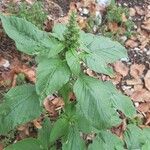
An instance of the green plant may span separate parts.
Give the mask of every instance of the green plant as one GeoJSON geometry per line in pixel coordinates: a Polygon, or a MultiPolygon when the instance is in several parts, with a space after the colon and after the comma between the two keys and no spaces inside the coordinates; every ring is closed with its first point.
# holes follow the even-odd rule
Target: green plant
{"type": "Polygon", "coordinates": [[[42,29],[45,19],[46,21],[47,15],[47,14],[43,7],[43,6],[42,2],[38,1],[35,2],[31,5],[30,5],[25,1],[26,2],[21,2],[21,3],[17,8],[16,5],[12,3],[13,4],[9,4],[8,11],[9,12],[13,14],[18,17],[23,18],[24,18],[28,21],[32,23],[41,29],[42,29]]]}
{"type": "Polygon", "coordinates": [[[124,135],[124,140],[122,140],[108,130],[115,126],[119,125],[122,121],[122,113],[128,118],[132,119],[136,114],[135,109],[130,99],[118,92],[113,84],[110,81],[104,82],[84,74],[82,63],[83,62],[91,69],[96,72],[114,76],[113,70],[108,65],[116,60],[127,56],[126,49],[120,44],[102,36],[98,36],[80,31],[76,24],[75,13],[72,13],[69,23],[67,26],[60,24],[56,24],[50,34],[42,31],[26,20],[12,16],[0,16],[4,29],[8,36],[14,40],[18,50],[30,55],[36,55],[36,60],[38,65],[36,73],[36,85],[28,84],[21,85],[9,90],[5,95],[4,101],[0,106],[0,134],[4,135],[13,129],[20,125],[39,117],[43,110],[42,105],[44,100],[47,96],[56,92],[57,91],[59,96],[62,96],[65,104],[61,114],[56,122],[50,122],[48,118],[45,119],[42,129],[39,130],[37,138],[28,138],[6,147],[5,150],[34,150],[43,150],[56,149],[55,144],[57,140],[61,141],[63,150],[82,150],[86,149],[91,150],[120,150],[126,147],[129,149],[135,148],[140,149],[144,147],[150,146],[148,141],[149,135],[143,130],[133,125],[129,125],[124,135]],[[96,137],[93,139],[93,143],[87,146],[80,133],[96,133],[96,137]],[[72,91],[76,97],[76,101],[70,101],[69,96],[72,91]],[[134,137],[135,133],[134,131],[138,132],[138,136],[134,137]]]}
{"type": "Polygon", "coordinates": [[[125,36],[130,37],[134,32],[133,33],[134,26],[134,22],[130,19],[129,18],[129,11],[127,7],[117,6],[113,1],[113,4],[110,4],[110,5],[107,10],[106,17],[106,19],[104,23],[103,24],[104,27],[106,23],[117,23],[118,31],[112,32],[108,31],[110,32],[104,30],[103,28],[102,31],[106,36],[111,37],[119,41],[120,34],[121,34],[127,35],[125,36]],[[124,31],[123,32],[122,34],[122,31],[123,30],[126,30],[124,31]]]}

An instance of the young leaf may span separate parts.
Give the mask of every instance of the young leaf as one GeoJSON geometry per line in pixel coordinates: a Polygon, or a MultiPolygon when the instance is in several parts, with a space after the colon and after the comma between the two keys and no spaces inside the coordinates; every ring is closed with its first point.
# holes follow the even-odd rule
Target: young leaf
{"type": "Polygon", "coordinates": [[[66,53],[66,57],[67,63],[69,66],[72,72],[73,73],[77,75],[79,75],[80,71],[80,61],[78,57],[78,55],[76,51],[72,49],[72,50],[67,51],[66,53]]]}
{"type": "Polygon", "coordinates": [[[98,80],[84,75],[81,75],[76,82],[74,86],[74,91],[77,98],[77,100],[80,106],[81,110],[88,121],[90,121],[91,124],[98,129],[104,129],[109,128],[120,123],[120,120],[117,114],[117,113],[112,107],[109,101],[109,99],[105,99],[106,95],[102,93],[101,92],[101,88],[103,88],[103,84],[98,80]]]}
{"type": "Polygon", "coordinates": [[[0,111],[4,112],[4,114],[1,114],[0,117],[0,123],[1,121],[0,128],[0,134],[5,134],[9,131],[13,129],[18,125],[23,124],[32,120],[40,116],[42,110],[41,109],[40,104],[38,99],[39,99],[38,95],[36,93],[35,88],[33,85],[27,84],[28,85],[24,85],[16,87],[8,91],[8,92],[5,96],[5,100],[1,105],[1,109],[0,111]],[[5,111],[2,110],[6,108],[10,108],[5,111]]]}
{"type": "Polygon", "coordinates": [[[85,47],[86,46],[87,48],[85,49],[83,50],[87,51],[87,49],[91,52],[85,56],[85,62],[89,68],[99,73],[103,73],[109,75],[113,75],[113,71],[109,66],[108,68],[108,64],[113,62],[121,58],[126,57],[127,57],[127,53],[125,48],[120,44],[117,42],[115,42],[108,38],[101,36],[96,36],[92,34],[87,34],[83,32],[80,32],[81,36],[81,40],[83,44],[81,44],[81,49],[85,47]]]}
{"type": "Polygon", "coordinates": [[[56,38],[57,38],[61,41],[65,40],[64,39],[64,36],[63,36],[65,32],[66,28],[67,30],[66,25],[58,23],[59,24],[56,24],[53,28],[51,35],[56,38]]]}
{"type": "Polygon", "coordinates": [[[85,144],[83,140],[80,136],[80,134],[76,126],[70,126],[69,129],[69,131],[66,143],[63,144],[62,149],[63,150],[85,150],[86,149],[85,144]]]}
{"type": "Polygon", "coordinates": [[[49,119],[50,118],[45,118],[45,119],[42,125],[42,129],[39,129],[38,132],[38,139],[45,149],[48,149],[49,143],[49,137],[51,129],[51,123],[49,119]]]}
{"type": "Polygon", "coordinates": [[[43,95],[47,95],[51,94],[56,91],[57,91],[65,84],[69,81],[70,75],[70,71],[67,64],[63,61],[59,59],[55,59],[51,58],[52,59],[43,59],[39,64],[37,70],[37,76],[36,89],[38,94],[43,95]]]}
{"type": "Polygon", "coordinates": [[[55,39],[51,37],[51,38],[49,37],[47,33],[40,30],[35,26],[31,23],[27,21],[24,19],[12,16],[0,16],[2,22],[3,28],[4,26],[5,31],[10,38],[14,40],[18,49],[19,50],[27,54],[32,55],[37,54],[43,51],[45,52],[45,51],[49,53],[49,56],[51,56],[51,52],[54,55],[60,52],[61,50],[62,49],[57,49],[57,51],[54,51],[52,50],[57,48],[55,47],[59,44],[58,40],[55,39]]]}
{"type": "Polygon", "coordinates": [[[63,118],[60,118],[57,120],[52,128],[50,135],[50,143],[52,144],[59,138],[63,136],[66,136],[68,134],[69,122],[68,120],[62,117],[63,118]]]}
{"type": "Polygon", "coordinates": [[[69,96],[72,91],[71,85],[68,83],[66,84],[59,90],[59,94],[62,96],[63,100],[65,103],[66,106],[69,102],[69,96]]]}
{"type": "Polygon", "coordinates": [[[146,140],[145,136],[140,128],[134,125],[131,125],[131,124],[127,126],[127,129],[124,134],[124,138],[128,149],[130,150],[131,149],[141,149],[144,144],[145,144],[146,140]]]}
{"type": "Polygon", "coordinates": [[[93,142],[93,143],[89,145],[88,150],[125,150],[123,146],[124,145],[122,141],[115,135],[108,131],[101,131],[96,137],[93,142]]]}
{"type": "Polygon", "coordinates": [[[33,138],[28,138],[26,139],[25,139],[9,146],[4,149],[7,150],[47,150],[45,149],[44,148],[38,140],[33,138]]]}

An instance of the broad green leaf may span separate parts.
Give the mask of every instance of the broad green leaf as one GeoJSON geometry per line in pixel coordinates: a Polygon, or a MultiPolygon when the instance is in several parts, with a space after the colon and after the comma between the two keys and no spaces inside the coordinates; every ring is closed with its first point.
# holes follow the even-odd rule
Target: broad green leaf
{"type": "Polygon", "coordinates": [[[113,70],[107,65],[110,63],[114,62],[119,59],[122,58],[127,57],[127,53],[125,48],[120,44],[117,42],[113,41],[110,39],[106,37],[93,35],[94,34],[89,34],[82,32],[81,33],[81,49],[84,49],[85,51],[90,50],[87,52],[89,52],[85,57],[85,62],[89,68],[99,73],[103,73],[109,75],[113,75],[113,70]],[[86,46],[88,48],[83,48],[86,46]]]}
{"type": "Polygon", "coordinates": [[[58,49],[58,44],[59,46],[60,42],[52,37],[49,37],[47,33],[40,30],[35,26],[31,23],[27,21],[24,19],[13,16],[0,16],[2,22],[3,28],[4,26],[5,31],[10,38],[14,40],[18,49],[19,50],[27,54],[32,55],[37,54],[42,52],[44,53],[48,53],[49,58],[50,57],[59,53],[62,49],[58,49]],[[55,51],[52,50],[54,49],[55,51]]]}
{"type": "Polygon", "coordinates": [[[57,139],[63,137],[61,136],[66,136],[68,134],[69,122],[67,119],[62,117],[63,118],[60,118],[55,122],[53,127],[52,128],[50,135],[50,143],[53,144],[57,139]]]}
{"type": "Polygon", "coordinates": [[[130,98],[124,95],[116,89],[114,85],[110,82],[101,82],[101,84],[103,87],[101,89],[101,93],[106,96],[105,98],[107,99],[108,98],[112,104],[115,109],[118,110],[122,111],[126,116],[130,118],[134,117],[135,114],[136,116],[136,110],[130,98]]]}
{"type": "Polygon", "coordinates": [[[145,144],[146,140],[145,136],[140,128],[134,125],[131,125],[131,124],[127,126],[127,129],[124,134],[124,139],[126,143],[127,147],[129,150],[138,149],[140,150],[144,144],[145,144]]]}
{"type": "Polygon", "coordinates": [[[69,127],[69,131],[68,135],[67,140],[63,145],[62,150],[85,150],[86,149],[85,144],[83,140],[80,136],[80,134],[76,126],[71,126],[69,127]]]}
{"type": "Polygon", "coordinates": [[[150,148],[150,141],[145,141],[147,142],[143,145],[141,150],[149,150],[150,148]]]}
{"type": "Polygon", "coordinates": [[[149,142],[150,140],[150,128],[145,128],[142,130],[144,135],[149,142]]]}
{"type": "Polygon", "coordinates": [[[43,95],[48,95],[54,93],[54,92],[59,90],[62,86],[68,82],[70,77],[70,71],[67,64],[63,61],[59,59],[55,59],[51,58],[52,59],[46,59],[40,62],[37,69],[37,76],[36,89],[38,94],[43,95]]]}
{"type": "Polygon", "coordinates": [[[28,84],[26,85],[18,86],[8,91],[9,92],[5,95],[5,99],[4,101],[1,105],[1,109],[0,111],[4,112],[4,113],[0,115],[0,123],[1,121],[0,128],[0,134],[5,134],[9,131],[13,129],[17,126],[21,124],[23,124],[32,120],[36,118],[41,114],[42,108],[40,107],[39,98],[35,90],[35,86],[28,84]],[[6,111],[2,110],[4,109],[8,109],[6,111]]]}
{"type": "Polygon", "coordinates": [[[26,139],[25,139],[9,146],[4,149],[5,150],[47,150],[45,149],[44,148],[38,140],[33,138],[28,138],[26,139]]]}
{"type": "Polygon", "coordinates": [[[58,23],[59,24],[54,25],[51,35],[55,37],[56,38],[57,38],[62,41],[64,40],[63,34],[64,35],[66,28],[67,30],[66,25],[58,23]]]}
{"type": "Polygon", "coordinates": [[[88,121],[90,121],[91,124],[98,129],[104,129],[109,128],[120,123],[120,120],[117,113],[113,108],[110,103],[109,100],[105,94],[106,93],[101,93],[101,89],[103,88],[103,83],[96,79],[83,75],[81,75],[76,82],[74,86],[74,91],[77,98],[77,100],[80,106],[81,110],[88,121]]]}
{"type": "Polygon", "coordinates": [[[71,85],[68,83],[64,85],[59,91],[59,93],[62,97],[64,102],[65,102],[65,107],[69,102],[69,96],[72,91],[71,85]]]}
{"type": "Polygon", "coordinates": [[[42,128],[38,130],[38,139],[45,149],[48,149],[49,143],[49,139],[51,128],[51,123],[49,119],[50,118],[45,118],[44,122],[43,120],[42,128]]]}
{"type": "Polygon", "coordinates": [[[76,75],[79,75],[80,71],[80,61],[78,55],[78,53],[74,50],[70,50],[66,52],[66,56],[67,64],[69,65],[70,69],[72,72],[73,73],[76,75]]]}
{"type": "Polygon", "coordinates": [[[77,104],[76,106],[77,110],[76,110],[77,124],[80,131],[84,133],[92,133],[90,132],[95,133],[99,132],[99,130],[95,129],[92,125],[88,120],[89,119],[86,119],[82,111],[81,110],[80,105],[77,104]]]}
{"type": "Polygon", "coordinates": [[[109,131],[101,131],[96,137],[93,142],[93,143],[89,145],[88,150],[125,150],[124,147],[123,141],[120,140],[122,139],[120,139],[115,135],[113,134],[109,131]]]}

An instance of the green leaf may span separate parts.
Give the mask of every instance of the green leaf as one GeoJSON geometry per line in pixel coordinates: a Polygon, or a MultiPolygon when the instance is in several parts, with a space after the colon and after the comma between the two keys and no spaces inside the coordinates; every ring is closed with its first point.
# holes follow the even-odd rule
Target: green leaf
{"type": "Polygon", "coordinates": [[[128,149],[130,150],[134,149],[138,149],[140,150],[144,144],[145,144],[146,140],[145,136],[140,128],[134,125],[131,125],[131,124],[127,126],[127,129],[124,134],[124,139],[126,143],[128,149]]]}
{"type": "Polygon", "coordinates": [[[103,88],[103,83],[96,79],[83,75],[81,75],[76,82],[74,86],[74,91],[77,98],[77,100],[84,115],[87,120],[90,121],[91,124],[98,129],[104,129],[109,128],[120,123],[120,120],[117,113],[113,108],[110,103],[109,100],[105,94],[106,93],[101,93],[101,89],[103,88]]]}
{"type": "Polygon", "coordinates": [[[26,139],[25,139],[9,146],[4,149],[5,150],[46,150],[44,148],[37,139],[32,138],[28,138],[26,139]]]}
{"type": "Polygon", "coordinates": [[[39,64],[37,70],[37,78],[36,87],[37,93],[41,95],[45,95],[45,93],[47,97],[50,94],[54,93],[54,92],[59,90],[62,86],[68,82],[70,77],[70,71],[66,63],[66,62],[63,61],[59,59],[55,59],[51,58],[52,59],[43,59],[39,64]]]}
{"type": "Polygon", "coordinates": [[[112,63],[121,58],[127,57],[127,53],[125,48],[120,44],[117,42],[111,40],[111,39],[101,36],[97,36],[92,34],[88,34],[83,32],[81,32],[81,49],[83,49],[89,53],[85,56],[85,62],[89,68],[99,73],[103,73],[109,75],[113,75],[113,70],[109,67],[108,66],[109,63],[112,63]],[[86,46],[88,48],[83,48],[86,46]],[[88,49],[89,51],[86,50],[88,49]]]}
{"type": "Polygon", "coordinates": [[[71,71],[72,71],[72,73],[76,74],[74,75],[79,75],[80,71],[80,61],[78,55],[78,53],[74,50],[70,50],[66,52],[66,59],[71,71]]]}
{"type": "Polygon", "coordinates": [[[59,41],[51,37],[49,37],[47,33],[40,30],[35,26],[31,23],[27,21],[24,19],[12,16],[0,16],[1,18],[2,24],[5,30],[5,31],[10,38],[14,40],[18,49],[19,50],[27,54],[32,55],[37,54],[43,52],[47,52],[49,56],[55,55],[59,53],[62,49],[58,49],[59,41]],[[53,51],[54,48],[57,51],[53,51]]]}
{"type": "Polygon", "coordinates": [[[101,82],[101,84],[103,87],[101,89],[101,93],[106,96],[105,98],[110,100],[110,101],[115,109],[118,110],[122,111],[126,116],[130,118],[134,117],[135,114],[136,116],[136,110],[133,104],[131,99],[128,97],[124,95],[116,89],[114,85],[110,82],[101,82]]]}
{"type": "Polygon", "coordinates": [[[51,128],[51,123],[49,119],[50,118],[45,118],[45,119],[42,125],[42,128],[38,130],[38,139],[45,149],[48,149],[49,143],[49,139],[51,128]]]}
{"type": "Polygon", "coordinates": [[[66,136],[68,134],[69,122],[67,119],[62,117],[63,118],[60,118],[57,120],[52,128],[50,135],[50,143],[53,144],[57,139],[63,137],[61,136],[66,136]]]}
{"type": "Polygon", "coordinates": [[[93,142],[93,143],[89,145],[88,150],[125,150],[123,146],[124,145],[122,141],[117,136],[113,134],[109,131],[101,131],[96,137],[93,142]]]}
{"type": "Polygon", "coordinates": [[[148,141],[142,146],[141,150],[149,150],[150,148],[150,141],[148,141]]]}
{"type": "Polygon", "coordinates": [[[55,37],[56,38],[57,38],[61,41],[65,40],[64,39],[64,35],[66,28],[67,30],[66,25],[58,23],[59,24],[56,24],[53,28],[51,35],[55,37]]]}
{"type": "Polygon", "coordinates": [[[59,91],[59,93],[62,97],[64,102],[65,102],[65,107],[69,102],[69,96],[72,91],[71,85],[68,83],[64,85],[59,91]]]}
{"type": "Polygon", "coordinates": [[[92,125],[88,120],[89,119],[86,119],[82,111],[81,110],[80,105],[77,104],[76,107],[77,111],[76,109],[77,123],[78,127],[81,132],[86,133],[92,133],[90,132],[95,133],[99,132],[99,130],[95,129],[92,125]]]}
{"type": "Polygon", "coordinates": [[[63,144],[62,150],[85,150],[86,149],[85,144],[83,140],[80,136],[80,134],[76,126],[71,126],[69,129],[69,131],[66,143],[63,144]]]}
{"type": "Polygon", "coordinates": [[[0,134],[5,134],[9,131],[13,129],[17,126],[21,124],[23,124],[32,120],[38,117],[41,113],[42,109],[40,106],[39,100],[39,96],[37,95],[35,90],[35,86],[28,84],[26,85],[18,86],[8,91],[8,92],[5,96],[5,100],[1,105],[1,109],[0,111],[4,112],[4,113],[0,115],[0,123],[1,121],[0,128],[0,134]],[[6,111],[2,110],[4,109],[8,109],[6,111]]]}

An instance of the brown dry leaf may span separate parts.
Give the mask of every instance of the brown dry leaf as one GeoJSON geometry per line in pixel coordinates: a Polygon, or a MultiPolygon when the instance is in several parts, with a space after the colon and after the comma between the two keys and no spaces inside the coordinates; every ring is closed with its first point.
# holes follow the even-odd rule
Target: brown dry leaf
{"type": "Polygon", "coordinates": [[[89,76],[94,77],[94,72],[88,68],[86,71],[86,72],[89,76]]]}
{"type": "Polygon", "coordinates": [[[126,22],[127,20],[127,18],[124,12],[122,15],[122,22],[126,22]]]}
{"type": "Polygon", "coordinates": [[[129,15],[132,17],[136,15],[136,10],[133,8],[129,8],[129,15]]]}
{"type": "Polygon", "coordinates": [[[109,22],[108,25],[109,30],[114,33],[118,32],[119,28],[118,24],[115,22],[109,22]]]}
{"type": "Polygon", "coordinates": [[[145,11],[140,7],[139,6],[135,6],[135,9],[138,15],[141,15],[139,16],[145,15],[145,11]]]}
{"type": "Polygon", "coordinates": [[[114,127],[111,129],[112,133],[116,134],[118,136],[122,139],[123,138],[123,134],[126,129],[126,120],[124,118],[121,124],[122,125],[120,125],[116,127],[114,127]]]}
{"type": "Polygon", "coordinates": [[[150,123],[150,113],[147,113],[146,118],[146,120],[145,125],[149,125],[150,123]]]}
{"type": "Polygon", "coordinates": [[[27,3],[31,5],[34,4],[35,0],[25,0],[27,3]]]}
{"type": "Polygon", "coordinates": [[[120,73],[116,73],[115,76],[110,80],[114,83],[113,84],[117,85],[115,84],[119,84],[122,78],[122,75],[120,73]]]}
{"type": "Polygon", "coordinates": [[[138,90],[142,90],[143,88],[143,84],[136,84],[138,85],[134,85],[134,89],[135,91],[138,90]]]}
{"type": "Polygon", "coordinates": [[[118,62],[114,63],[114,67],[115,71],[119,73],[124,77],[127,75],[128,75],[129,69],[127,66],[120,61],[116,61],[118,62]]]}
{"type": "Polygon", "coordinates": [[[20,73],[21,73],[25,74],[26,78],[30,81],[34,83],[35,83],[36,79],[36,77],[35,68],[30,68],[24,65],[23,65],[21,69],[20,68],[20,73]]]}
{"type": "Polygon", "coordinates": [[[133,48],[138,47],[139,44],[137,44],[139,43],[131,39],[129,39],[125,42],[125,46],[128,47],[133,48]]]}
{"type": "Polygon", "coordinates": [[[33,121],[34,126],[38,129],[41,129],[42,128],[41,123],[42,122],[38,119],[36,119],[34,120],[33,121]]]}
{"type": "Polygon", "coordinates": [[[150,109],[150,103],[142,103],[140,104],[139,104],[138,108],[137,106],[138,111],[143,112],[144,112],[144,113],[149,111],[150,109]]]}
{"type": "Polygon", "coordinates": [[[143,84],[142,80],[140,79],[132,79],[130,80],[126,80],[127,85],[139,85],[143,84]]]}
{"type": "Polygon", "coordinates": [[[55,108],[61,107],[61,109],[64,105],[64,102],[62,98],[60,97],[56,97],[53,101],[52,99],[52,103],[57,107],[55,108]]]}
{"type": "Polygon", "coordinates": [[[145,66],[141,64],[133,64],[132,66],[131,64],[130,71],[130,75],[136,79],[142,78],[141,77],[145,68],[145,66]]]}
{"type": "Polygon", "coordinates": [[[48,32],[52,31],[52,30],[54,26],[54,20],[52,19],[47,19],[44,23],[44,30],[48,32]]]}
{"type": "Polygon", "coordinates": [[[148,90],[150,91],[150,70],[148,70],[144,78],[145,85],[148,90]]]}
{"type": "Polygon", "coordinates": [[[0,144],[0,150],[4,150],[2,149],[4,148],[2,144],[0,144]]]}
{"type": "Polygon", "coordinates": [[[12,70],[8,72],[3,72],[0,77],[0,83],[1,85],[11,87],[12,85],[12,84],[15,74],[14,70],[12,70]]]}
{"type": "Polygon", "coordinates": [[[88,27],[87,20],[82,17],[78,17],[78,24],[81,29],[86,29],[87,25],[88,27]]]}
{"type": "Polygon", "coordinates": [[[3,67],[8,68],[10,65],[9,61],[1,57],[0,58],[0,67],[3,67]]]}
{"type": "Polygon", "coordinates": [[[150,18],[146,20],[146,22],[145,20],[141,26],[143,30],[144,29],[148,31],[149,33],[150,31],[150,18]]]}
{"type": "Polygon", "coordinates": [[[53,100],[51,100],[47,98],[44,100],[44,105],[45,109],[49,112],[51,116],[56,117],[58,115],[58,111],[56,110],[60,110],[64,105],[64,102],[62,98],[58,97],[54,98],[53,100]]]}
{"type": "Polygon", "coordinates": [[[148,102],[150,102],[150,92],[145,89],[141,89],[143,90],[137,90],[132,93],[131,98],[133,101],[138,102],[145,102],[143,101],[148,102]]]}

